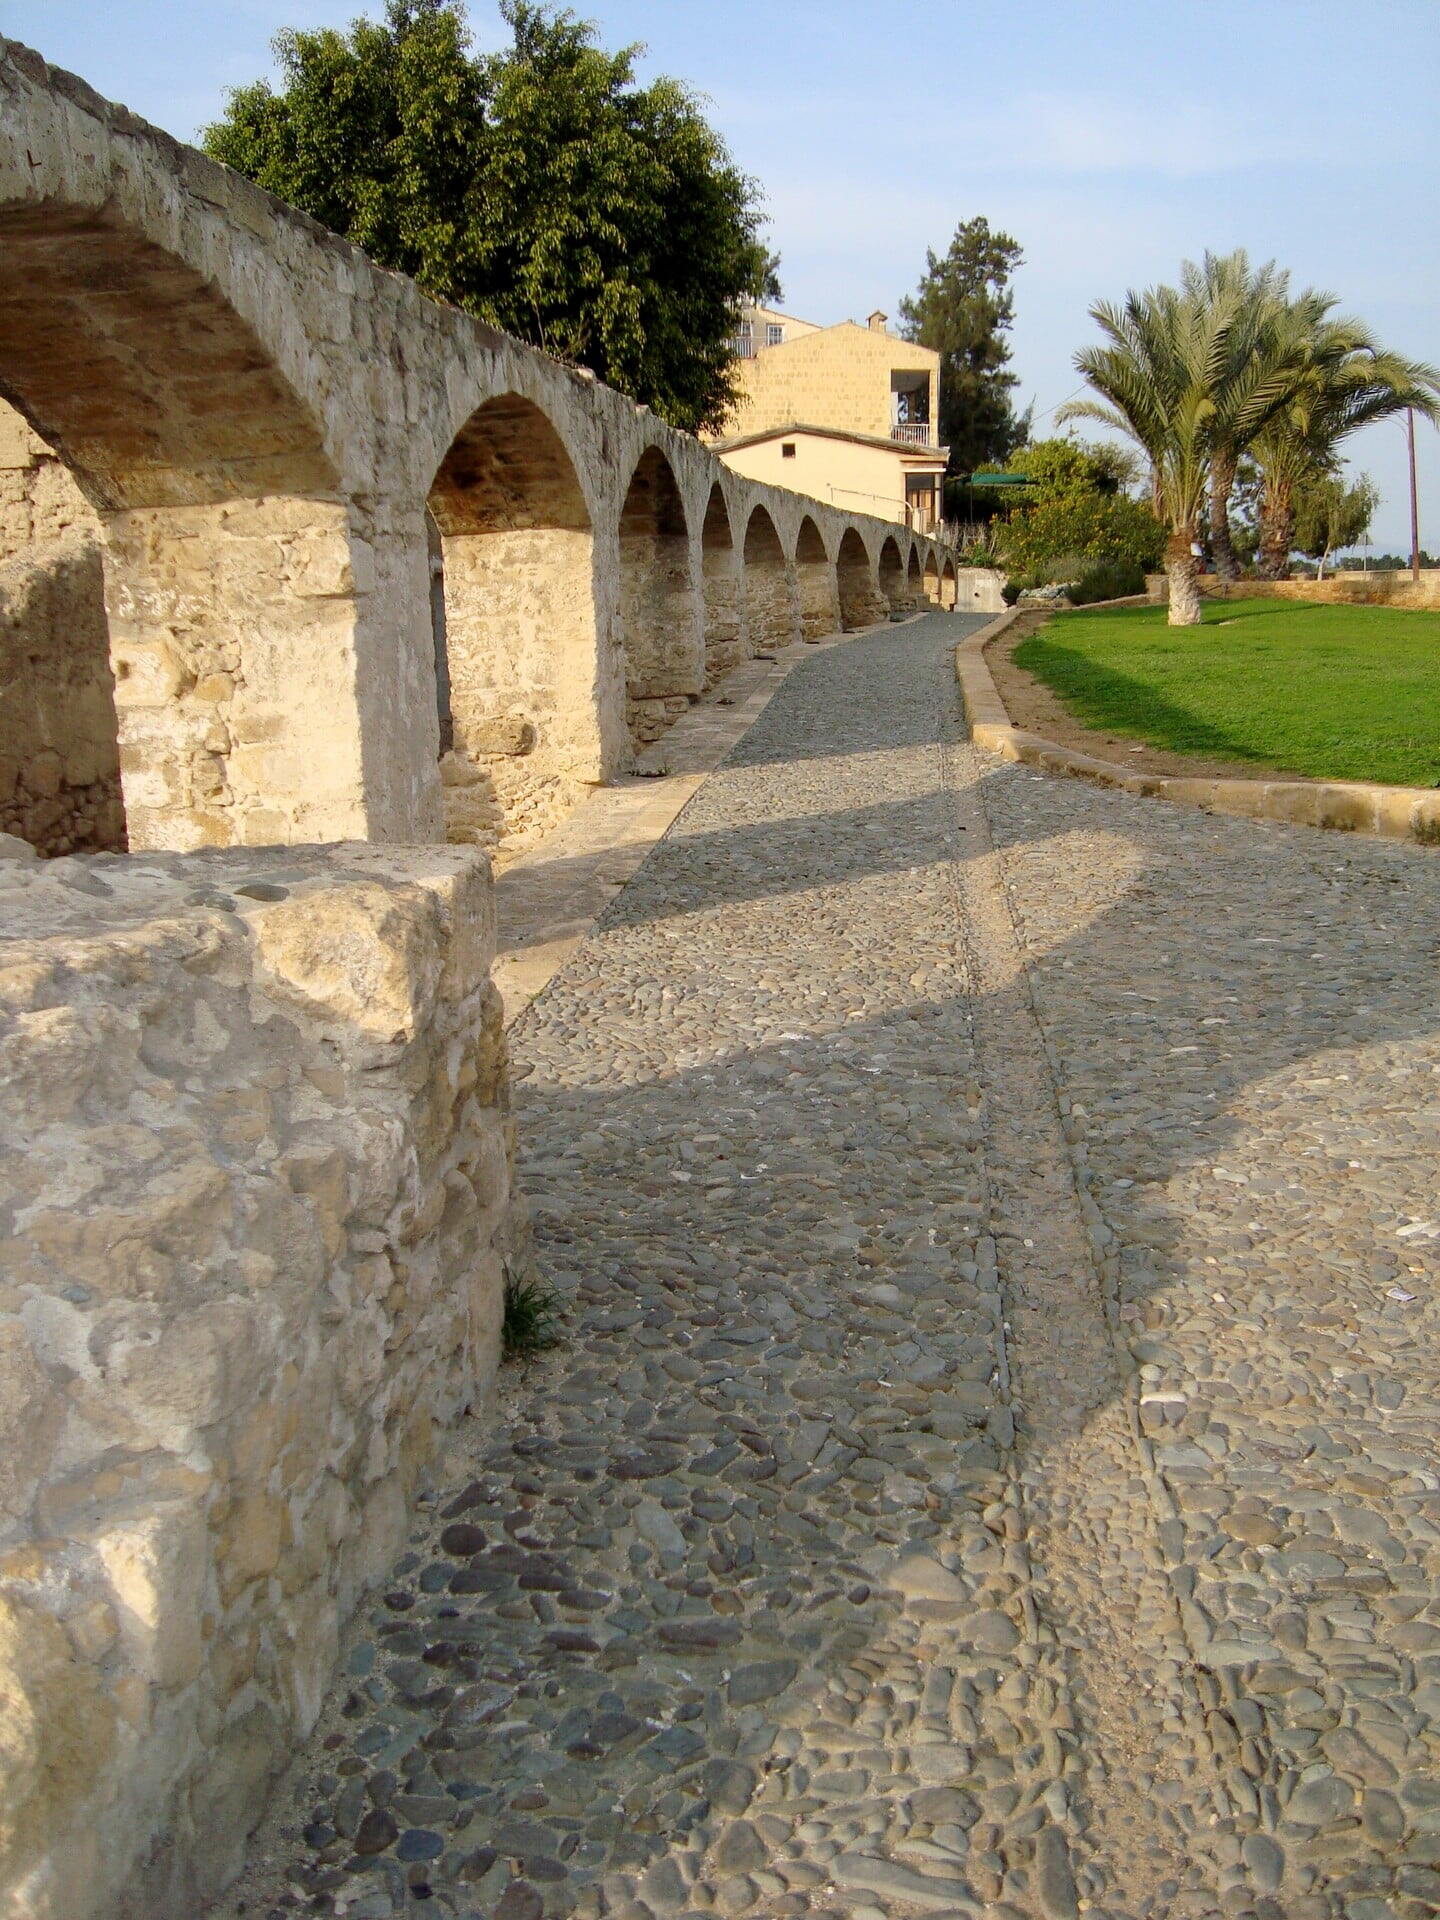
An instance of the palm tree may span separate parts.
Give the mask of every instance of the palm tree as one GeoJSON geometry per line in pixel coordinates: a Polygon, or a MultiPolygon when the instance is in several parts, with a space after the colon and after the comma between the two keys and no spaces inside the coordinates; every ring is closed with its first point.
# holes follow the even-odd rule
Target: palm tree
{"type": "MultiPolygon", "coordinates": [[[[1242,573],[1232,538],[1229,511],[1238,462],[1262,422],[1253,403],[1256,386],[1276,365],[1276,352],[1286,344],[1280,317],[1287,303],[1288,273],[1278,269],[1273,260],[1253,270],[1244,248],[1222,257],[1207,250],[1200,266],[1186,260],[1182,267],[1182,289],[1194,301],[1234,310],[1238,322],[1228,332],[1229,364],[1214,386],[1215,410],[1210,424],[1209,509],[1210,546],[1217,573],[1226,581],[1237,581],[1242,573]]],[[[1276,390],[1269,385],[1266,404],[1274,404],[1276,390]]]]}
{"type": "Polygon", "coordinates": [[[1337,471],[1341,443],[1360,427],[1413,408],[1433,421],[1440,418],[1440,371],[1379,347],[1360,322],[1292,310],[1287,320],[1302,373],[1290,397],[1255,438],[1251,450],[1262,475],[1259,570],[1264,579],[1282,579],[1288,571],[1294,536],[1296,490],[1308,479],[1337,471]]]}
{"type": "Polygon", "coordinates": [[[1209,493],[1212,460],[1220,440],[1243,448],[1292,394],[1295,378],[1291,365],[1260,349],[1264,319],[1252,295],[1253,277],[1229,272],[1209,288],[1192,268],[1189,286],[1178,290],[1165,286],[1129,293],[1122,307],[1100,301],[1089,311],[1111,344],[1080,350],[1074,364],[1102,399],[1071,402],[1056,419],[1089,418],[1117,429],[1138,443],[1150,461],[1154,509],[1168,529],[1165,563],[1170,588],[1169,623],[1193,625],[1201,620],[1197,552],[1199,529],[1209,493]]]}

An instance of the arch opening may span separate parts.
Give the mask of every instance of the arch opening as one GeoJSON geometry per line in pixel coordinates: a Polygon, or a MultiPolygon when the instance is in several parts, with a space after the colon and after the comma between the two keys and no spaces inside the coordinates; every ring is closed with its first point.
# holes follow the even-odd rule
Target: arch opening
{"type": "Polygon", "coordinates": [[[918,551],[912,546],[909,555],[906,576],[905,592],[906,600],[905,611],[913,614],[919,607],[924,597],[924,581],[921,563],[918,551]]]}
{"type": "Polygon", "coordinates": [[[0,401],[0,831],[25,841],[45,857],[92,851],[123,851],[128,843],[121,784],[119,734],[102,558],[101,522],[52,448],[11,407],[0,401]]]}
{"type": "Polygon", "coordinates": [[[941,604],[940,575],[936,553],[932,549],[927,552],[924,569],[923,583],[925,600],[937,608],[941,604]]]}
{"type": "Polygon", "coordinates": [[[433,601],[446,838],[471,845],[521,847],[546,832],[604,772],[596,702],[598,667],[593,581],[593,535],[589,511],[567,448],[545,413],[530,400],[510,392],[482,403],[457,433],[431,484],[427,511],[438,533],[439,592],[433,601]],[[446,689],[452,742],[444,747],[446,689]]]}
{"type": "Polygon", "coordinates": [[[799,622],[792,582],[781,542],[769,512],[762,506],[755,506],[747,523],[743,553],[746,615],[750,645],[755,654],[789,647],[797,638],[799,622]]]}
{"type": "Polygon", "coordinates": [[[316,422],[257,336],[205,276],[143,236],[94,212],[47,203],[0,210],[0,390],[24,419],[31,474],[62,464],[89,506],[75,528],[104,557],[71,564],[28,543],[33,592],[6,595],[11,620],[40,635],[51,678],[69,683],[86,720],[83,750],[62,777],[68,791],[86,770],[118,766],[123,799],[108,809],[111,844],[175,849],[366,835],[370,828],[361,719],[355,691],[354,571],[350,516],[316,422]],[[58,601],[77,596],[70,662],[57,663],[44,630],[58,601]],[[103,688],[102,649],[113,680],[113,739],[103,688]]]}
{"type": "Polygon", "coordinates": [[[734,543],[727,506],[721,486],[717,481],[711,491],[702,530],[702,565],[705,633],[704,685],[707,690],[748,656],[746,627],[739,558],[734,543]]]}
{"type": "Polygon", "coordinates": [[[693,589],[687,523],[675,475],[660,449],[652,447],[642,455],[632,476],[620,515],[620,608],[626,676],[627,718],[632,745],[637,751],[657,739],[701,692],[704,682],[704,646],[698,599],[693,589]]]}
{"type": "Polygon", "coordinates": [[[888,616],[888,604],[877,584],[863,540],[857,530],[852,527],[845,532],[838,549],[836,570],[842,630],[853,631],[883,622],[888,616]]]}
{"type": "Polygon", "coordinates": [[[879,587],[888,607],[889,617],[894,620],[903,617],[909,609],[909,600],[906,573],[899,546],[894,537],[887,537],[882,545],[878,565],[879,587]]]}
{"type": "Polygon", "coordinates": [[[837,631],[841,624],[836,573],[831,563],[822,537],[814,521],[807,515],[801,522],[796,549],[796,584],[799,603],[802,640],[816,641],[837,631]]]}
{"type": "Polygon", "coordinates": [[[954,562],[947,557],[941,570],[940,585],[940,603],[945,609],[952,610],[956,608],[958,596],[958,585],[954,562]]]}

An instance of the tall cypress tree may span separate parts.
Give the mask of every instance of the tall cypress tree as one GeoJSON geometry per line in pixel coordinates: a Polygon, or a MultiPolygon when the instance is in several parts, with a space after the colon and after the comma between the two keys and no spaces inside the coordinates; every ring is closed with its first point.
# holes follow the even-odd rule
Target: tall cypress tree
{"type": "Polygon", "coordinates": [[[900,311],[905,337],[940,352],[940,438],[950,449],[948,472],[961,475],[984,465],[1001,464],[1029,437],[1029,415],[1016,416],[1011,395],[1019,379],[1007,369],[1011,355],[1006,336],[1014,320],[1010,276],[1023,262],[1022,247],[1007,234],[992,231],[983,215],[960,223],[944,258],[927,249],[927,268],[914,297],[901,300],[900,311]]]}

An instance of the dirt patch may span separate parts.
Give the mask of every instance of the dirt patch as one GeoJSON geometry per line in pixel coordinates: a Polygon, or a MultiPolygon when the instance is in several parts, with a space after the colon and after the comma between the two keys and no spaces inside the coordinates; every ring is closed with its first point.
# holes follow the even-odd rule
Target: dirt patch
{"type": "Polygon", "coordinates": [[[1273,765],[1181,754],[1139,743],[1128,737],[1091,729],[1071,715],[1055,692],[1014,663],[1013,656],[1016,647],[1046,624],[1051,616],[1045,612],[1024,615],[985,648],[985,658],[1012,725],[1040,736],[1067,749],[1137,771],[1181,777],[1267,780],[1277,777],[1314,784],[1335,784],[1296,772],[1277,763],[1273,765]]]}

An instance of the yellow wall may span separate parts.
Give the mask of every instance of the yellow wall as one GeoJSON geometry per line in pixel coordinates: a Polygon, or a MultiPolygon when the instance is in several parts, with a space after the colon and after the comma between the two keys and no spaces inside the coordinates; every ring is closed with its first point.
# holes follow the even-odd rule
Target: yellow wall
{"type": "MultiPolygon", "coordinates": [[[[758,350],[754,358],[736,365],[741,399],[716,438],[726,439],[799,422],[888,438],[892,423],[891,371],[926,371],[929,377],[932,435],[937,434],[939,354],[877,330],[847,322],[803,334],[778,346],[758,350]]],[[[757,312],[757,338],[763,338],[764,314],[757,312]]]]}
{"type": "Polygon", "coordinates": [[[905,468],[901,452],[881,447],[798,432],[724,452],[720,457],[729,468],[756,480],[802,492],[841,509],[866,513],[904,523],[905,468]],[[794,444],[795,458],[783,458],[781,444],[794,444]]]}

